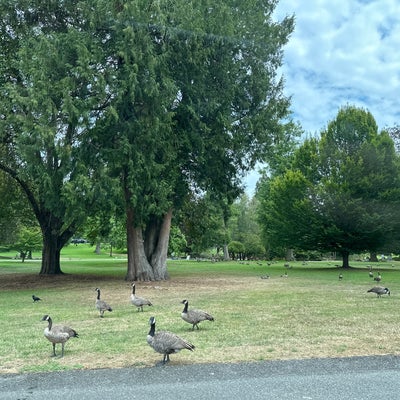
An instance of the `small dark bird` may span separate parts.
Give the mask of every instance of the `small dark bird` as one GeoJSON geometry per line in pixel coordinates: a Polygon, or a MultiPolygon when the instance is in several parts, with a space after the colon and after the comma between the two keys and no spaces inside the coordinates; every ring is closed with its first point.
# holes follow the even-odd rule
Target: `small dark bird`
{"type": "Polygon", "coordinates": [[[342,280],[343,279],[343,275],[341,272],[339,275],[339,280],[342,280]]]}
{"type": "Polygon", "coordinates": [[[101,289],[97,288],[94,290],[97,291],[97,296],[95,304],[95,306],[99,311],[101,319],[102,318],[104,317],[104,312],[107,311],[111,312],[112,310],[112,308],[104,301],[100,299],[100,290],[101,289]]]}
{"type": "Polygon", "coordinates": [[[192,351],[195,349],[195,346],[189,342],[175,334],[171,332],[165,331],[160,331],[155,334],[155,326],[156,322],[155,317],[150,317],[149,322],[150,326],[150,330],[147,336],[147,343],[157,352],[163,355],[163,359],[161,362],[162,366],[170,361],[169,355],[173,353],[178,353],[180,350],[185,349],[192,351]]]}
{"type": "Polygon", "coordinates": [[[390,290],[387,288],[379,286],[376,286],[367,291],[368,292],[376,293],[379,298],[383,295],[388,294],[386,295],[390,296],[390,290]]]}
{"type": "Polygon", "coordinates": [[[184,308],[181,314],[182,319],[187,322],[191,324],[192,324],[192,329],[193,331],[196,326],[198,330],[199,329],[198,324],[202,321],[208,320],[210,321],[214,321],[214,317],[210,314],[204,311],[196,309],[188,309],[188,304],[189,306],[188,300],[184,300],[180,303],[184,304],[184,308]]]}
{"type": "Polygon", "coordinates": [[[137,307],[137,311],[141,310],[143,313],[143,306],[145,305],[152,306],[152,303],[148,300],[144,298],[136,296],[135,291],[135,285],[136,284],[132,283],[132,287],[131,302],[133,305],[137,307]]]}
{"type": "Polygon", "coordinates": [[[52,356],[56,357],[55,347],[57,343],[61,343],[62,349],[61,357],[65,356],[64,355],[64,346],[67,341],[72,337],[79,337],[78,333],[73,329],[67,326],[61,325],[52,325],[52,318],[48,315],[44,315],[41,321],[48,321],[48,327],[46,327],[44,331],[44,335],[52,344],[53,348],[53,352],[52,356]]]}
{"type": "Polygon", "coordinates": [[[32,298],[34,303],[42,300],[42,299],[34,295],[32,295],[32,298]]]}
{"type": "Polygon", "coordinates": [[[371,271],[369,271],[369,277],[373,278],[371,277],[373,277],[373,272],[371,271]]]}

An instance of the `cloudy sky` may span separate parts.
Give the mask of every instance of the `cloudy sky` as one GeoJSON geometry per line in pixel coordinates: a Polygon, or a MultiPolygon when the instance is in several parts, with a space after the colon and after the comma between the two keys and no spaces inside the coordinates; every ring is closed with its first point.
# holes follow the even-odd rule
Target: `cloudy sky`
{"type": "Polygon", "coordinates": [[[280,0],[276,10],[276,18],[281,19],[286,15],[295,14],[296,22],[295,30],[284,50],[285,54],[283,72],[286,79],[286,94],[292,96],[292,107],[295,117],[307,132],[319,132],[335,117],[339,108],[344,105],[349,104],[366,108],[374,115],[380,129],[400,122],[400,0],[280,0]]]}
{"type": "MultiPolygon", "coordinates": [[[[286,15],[295,15],[296,21],[295,30],[285,48],[284,65],[282,69],[285,79],[285,94],[292,97],[292,108],[294,120],[299,121],[305,131],[313,134],[318,133],[327,126],[328,122],[334,119],[340,107],[347,104],[359,106],[368,109],[375,118],[380,129],[400,123],[400,0],[280,0],[275,13],[276,19],[280,20],[286,15]]],[[[248,193],[252,193],[258,174],[252,173],[247,180],[248,193]]]]}

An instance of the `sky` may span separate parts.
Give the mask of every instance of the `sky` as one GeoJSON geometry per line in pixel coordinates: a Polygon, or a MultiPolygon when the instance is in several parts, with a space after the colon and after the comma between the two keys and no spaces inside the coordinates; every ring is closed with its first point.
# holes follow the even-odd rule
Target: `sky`
{"type": "MultiPolygon", "coordinates": [[[[400,124],[400,0],[280,0],[275,11],[274,18],[279,21],[287,15],[295,15],[295,29],[284,49],[283,65],[281,71],[285,80],[285,94],[292,98],[291,107],[293,119],[299,122],[306,133],[315,134],[326,128],[327,124],[335,118],[341,106],[352,105],[368,109],[374,117],[380,129],[400,124]]],[[[246,178],[247,193],[252,194],[259,174],[255,171],[246,178]]]]}

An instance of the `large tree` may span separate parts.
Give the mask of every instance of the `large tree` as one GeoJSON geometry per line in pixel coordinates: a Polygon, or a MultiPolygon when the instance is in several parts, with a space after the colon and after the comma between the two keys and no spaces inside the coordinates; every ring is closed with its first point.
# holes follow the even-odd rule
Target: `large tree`
{"type": "Polygon", "coordinates": [[[282,95],[283,82],[277,75],[277,69],[282,63],[282,48],[293,29],[293,18],[287,18],[279,23],[271,20],[276,1],[252,1],[239,3],[235,1],[207,2],[177,1],[125,2],[123,6],[114,9],[112,20],[115,21],[110,41],[110,59],[115,67],[112,103],[106,124],[99,124],[96,138],[101,144],[103,158],[115,176],[121,179],[127,217],[128,263],[127,279],[167,279],[166,259],[170,226],[173,210],[179,208],[188,191],[211,192],[223,201],[231,202],[239,192],[241,175],[254,167],[255,162],[271,153],[274,146],[288,139],[282,122],[288,114],[289,100],[282,95]]]}
{"type": "Polygon", "coordinates": [[[82,145],[85,137],[100,114],[109,96],[105,88],[102,65],[102,47],[105,39],[102,29],[97,30],[95,17],[90,2],[36,1],[15,1],[5,0],[0,3],[1,20],[0,29],[0,169],[17,182],[27,199],[40,226],[43,239],[41,274],[60,274],[60,251],[84,220],[88,212],[93,210],[100,197],[96,177],[101,175],[102,167],[85,161],[85,149],[82,145]]]}
{"type": "Polygon", "coordinates": [[[294,155],[290,168],[283,174],[273,178],[264,184],[263,190],[259,193],[262,203],[260,210],[260,220],[263,225],[265,235],[275,244],[280,243],[289,247],[310,250],[333,251],[340,253],[343,258],[343,267],[349,267],[349,255],[356,252],[381,250],[399,236],[399,227],[400,217],[399,208],[400,178],[399,159],[395,152],[393,142],[385,131],[379,132],[375,121],[370,112],[350,106],[341,109],[335,119],[328,124],[327,129],[321,132],[321,137],[306,140],[294,155]]]}
{"type": "Polygon", "coordinates": [[[127,279],[167,279],[166,259],[172,214],[189,190],[212,191],[229,202],[238,191],[242,174],[271,152],[275,145],[286,142],[287,137],[281,121],[288,115],[289,100],[282,95],[283,82],[276,73],[282,61],[282,49],[293,29],[293,18],[289,17],[278,23],[271,19],[277,1],[252,0],[238,4],[233,0],[219,2],[126,0],[52,1],[4,0],[0,5],[2,17],[0,71],[1,87],[0,118],[1,168],[19,184],[30,202],[43,234],[43,256],[41,273],[60,273],[59,255],[62,248],[89,213],[101,207],[105,183],[110,187],[118,181],[121,191],[109,190],[109,196],[120,195],[125,202],[128,254],[127,279]]]}

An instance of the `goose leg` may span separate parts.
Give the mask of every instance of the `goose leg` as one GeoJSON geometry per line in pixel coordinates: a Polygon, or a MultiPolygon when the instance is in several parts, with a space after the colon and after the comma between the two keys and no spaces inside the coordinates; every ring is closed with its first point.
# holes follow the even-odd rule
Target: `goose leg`
{"type": "Polygon", "coordinates": [[[52,357],[55,357],[56,356],[55,347],[55,343],[52,343],[53,349],[53,353],[52,357]]]}

